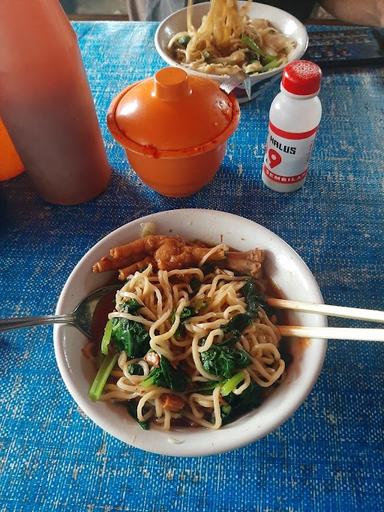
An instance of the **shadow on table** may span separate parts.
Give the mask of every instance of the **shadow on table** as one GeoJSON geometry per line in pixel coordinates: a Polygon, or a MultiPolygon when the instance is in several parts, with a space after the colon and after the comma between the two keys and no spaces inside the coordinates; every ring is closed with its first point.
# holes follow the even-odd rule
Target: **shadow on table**
{"type": "MultiPolygon", "coordinates": [[[[304,188],[296,193],[284,194],[272,191],[263,184],[261,177],[261,172],[255,172],[254,168],[251,173],[240,165],[224,164],[211,183],[197,194],[185,200],[185,206],[223,210],[255,220],[267,226],[275,222],[277,218],[284,218],[295,213],[295,205],[302,200],[302,195],[307,193],[304,188]]],[[[256,168],[261,168],[261,165],[254,164],[256,168]]]]}
{"type": "MultiPolygon", "coordinates": [[[[318,175],[309,176],[310,182],[297,192],[290,194],[282,194],[271,191],[262,183],[261,174],[258,170],[261,166],[261,159],[256,159],[252,169],[244,169],[240,163],[227,162],[222,165],[212,182],[197,193],[187,198],[170,198],[162,196],[145,185],[131,169],[127,168],[113,172],[110,184],[105,192],[95,199],[83,204],[71,206],[52,205],[39,198],[32,188],[27,175],[22,175],[4,184],[0,191],[0,231],[14,230],[26,233],[28,243],[40,241],[43,243],[53,237],[65,242],[67,238],[84,237],[83,243],[74,244],[80,247],[96,240],[116,228],[132,220],[157,211],[184,208],[203,208],[228,211],[252,219],[268,227],[275,225],[278,220],[283,218],[285,223],[290,219],[295,223],[298,213],[297,207],[302,211],[303,205],[314,202],[314,192],[321,196],[323,185],[318,175]]],[[[13,243],[25,244],[27,240],[19,236],[13,243]]]]}
{"type": "Polygon", "coordinates": [[[24,232],[28,238],[44,238],[49,239],[50,235],[65,236],[67,232],[71,236],[77,233],[91,233],[102,229],[104,232],[103,226],[114,228],[122,223],[123,214],[128,211],[134,213],[135,217],[148,210],[148,204],[146,199],[140,191],[141,186],[128,176],[113,172],[110,183],[106,191],[96,198],[83,204],[67,206],[55,205],[46,202],[35,193],[27,175],[23,175],[3,184],[0,190],[0,231],[11,231],[15,229],[19,232],[24,232]]]}
{"type": "Polygon", "coordinates": [[[2,358],[2,354],[9,353],[12,347],[10,343],[7,342],[7,339],[4,333],[0,333],[0,358],[2,358]]]}

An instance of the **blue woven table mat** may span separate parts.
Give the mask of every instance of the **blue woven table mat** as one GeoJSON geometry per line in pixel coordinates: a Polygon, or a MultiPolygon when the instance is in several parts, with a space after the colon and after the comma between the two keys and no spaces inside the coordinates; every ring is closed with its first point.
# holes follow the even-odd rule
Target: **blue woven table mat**
{"type": "MultiPolygon", "coordinates": [[[[383,170],[384,68],[360,68],[328,71],[323,78],[321,96],[324,112],[305,187],[293,195],[281,195],[264,188],[260,176],[270,103],[278,90],[277,82],[265,88],[258,99],[243,106],[240,127],[230,141],[223,166],[211,184],[190,199],[167,199],[146,188],[128,166],[123,151],[106,131],[105,114],[111,100],[125,85],[148,76],[164,65],[154,49],[153,38],[157,24],[114,22],[74,23],[107,148],[109,159],[115,171],[108,192],[88,204],[71,207],[50,206],[34,195],[26,175],[0,185],[0,317],[53,312],[60,291],[75,263],[96,241],[115,228],[145,214],[173,208],[192,207],[219,209],[248,217],[280,235],[301,255],[316,276],[327,303],[384,309],[383,214],[384,179],[383,170]]],[[[52,328],[43,327],[0,334],[0,512],[39,511],[129,512],[214,511],[232,512],[323,511],[384,510],[383,380],[384,352],[380,343],[331,341],[322,374],[308,399],[290,420],[265,439],[234,452],[206,458],[180,459],[153,455],[128,446],[102,432],[76,406],[60,378],[53,353],[52,328]]],[[[330,324],[352,326],[352,322],[332,320],[330,324]]]]}

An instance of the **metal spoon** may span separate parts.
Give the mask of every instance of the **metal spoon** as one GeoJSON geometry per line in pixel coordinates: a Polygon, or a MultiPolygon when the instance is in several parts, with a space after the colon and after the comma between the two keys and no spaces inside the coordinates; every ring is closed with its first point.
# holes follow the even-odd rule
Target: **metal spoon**
{"type": "Polygon", "coordinates": [[[61,315],[51,315],[32,317],[26,317],[6,319],[0,319],[0,332],[6,330],[15,329],[39,325],[53,324],[57,323],[70,324],[74,326],[82,332],[86,337],[91,337],[91,331],[92,319],[97,305],[101,298],[108,293],[121,288],[122,284],[113,284],[95,290],[82,300],[72,313],[61,315]]]}

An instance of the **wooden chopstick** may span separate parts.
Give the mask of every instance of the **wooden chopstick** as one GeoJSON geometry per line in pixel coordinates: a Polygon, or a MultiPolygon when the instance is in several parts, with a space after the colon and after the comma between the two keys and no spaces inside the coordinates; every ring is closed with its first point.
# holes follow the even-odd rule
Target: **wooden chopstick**
{"type": "Polygon", "coordinates": [[[304,312],[317,313],[322,315],[345,318],[360,320],[364,320],[373,322],[384,323],[384,311],[347,307],[322,304],[317,304],[274,298],[267,298],[267,303],[271,306],[277,309],[286,309],[304,312]]]}
{"type": "Polygon", "coordinates": [[[374,329],[352,328],[319,327],[291,326],[277,326],[282,336],[292,336],[308,338],[322,338],[329,339],[350,340],[377,341],[384,342],[384,329],[374,329]]]}

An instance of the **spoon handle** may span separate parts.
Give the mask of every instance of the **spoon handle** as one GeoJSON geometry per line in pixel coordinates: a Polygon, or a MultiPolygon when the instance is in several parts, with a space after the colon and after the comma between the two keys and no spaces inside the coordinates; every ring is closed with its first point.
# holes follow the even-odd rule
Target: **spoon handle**
{"type": "Polygon", "coordinates": [[[58,323],[74,323],[74,317],[69,314],[65,315],[52,315],[32,317],[13,318],[7,319],[0,319],[0,332],[8,330],[28,327],[38,325],[42,325],[58,323]]]}

